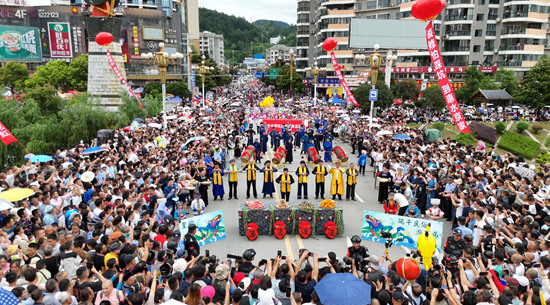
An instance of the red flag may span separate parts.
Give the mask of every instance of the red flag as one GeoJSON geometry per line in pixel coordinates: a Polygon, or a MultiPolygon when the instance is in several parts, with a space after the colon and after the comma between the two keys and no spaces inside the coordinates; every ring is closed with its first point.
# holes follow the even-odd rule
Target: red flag
{"type": "Polygon", "coordinates": [[[124,78],[118,67],[115,62],[109,50],[107,50],[107,56],[110,66],[117,77],[119,77],[120,81],[121,81],[128,91],[130,96],[134,96],[138,102],[140,107],[143,109],[143,107],[138,97],[137,96],[130,87],[124,78]]]}
{"type": "Polygon", "coordinates": [[[17,140],[4,125],[0,122],[0,139],[5,145],[9,145],[9,144],[17,141],[17,140]]]}
{"type": "Polygon", "coordinates": [[[356,106],[360,107],[360,105],[356,100],[352,93],[352,92],[347,84],[343,75],[341,72],[341,68],[338,64],[334,51],[331,51],[331,60],[335,70],[335,72],[337,75],[341,84],[342,84],[344,90],[350,101],[356,106]]]}

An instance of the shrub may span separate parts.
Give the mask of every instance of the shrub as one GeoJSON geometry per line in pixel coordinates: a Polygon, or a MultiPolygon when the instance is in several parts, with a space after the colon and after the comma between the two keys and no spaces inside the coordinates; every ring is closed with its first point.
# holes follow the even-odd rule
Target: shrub
{"type": "Polygon", "coordinates": [[[534,123],[536,124],[531,125],[531,128],[535,134],[538,134],[540,130],[544,129],[544,126],[543,125],[539,123],[534,123]]]}
{"type": "Polygon", "coordinates": [[[540,147],[541,144],[531,139],[522,136],[509,131],[505,131],[498,144],[500,148],[507,150],[511,152],[517,152],[523,156],[528,159],[532,159],[540,147]]]}
{"type": "Polygon", "coordinates": [[[504,122],[498,122],[495,124],[495,128],[498,133],[502,133],[506,130],[507,126],[504,122]]]}
{"type": "Polygon", "coordinates": [[[437,122],[433,124],[433,126],[434,128],[439,130],[442,131],[445,129],[445,124],[441,122],[437,122]]]}
{"type": "Polygon", "coordinates": [[[482,140],[486,142],[491,144],[495,144],[496,142],[496,131],[495,129],[480,122],[473,122],[468,125],[470,126],[469,127],[471,132],[477,139],[482,140]]]}
{"type": "Polygon", "coordinates": [[[456,137],[456,141],[465,145],[476,145],[477,143],[477,141],[472,134],[468,133],[461,133],[456,137]]]}
{"type": "Polygon", "coordinates": [[[518,133],[522,133],[529,128],[529,124],[525,122],[519,122],[517,123],[516,124],[516,128],[518,132],[518,133]]]}
{"type": "Polygon", "coordinates": [[[549,163],[550,163],[550,155],[546,149],[542,149],[541,153],[537,156],[536,161],[537,162],[542,164],[549,163]]]}

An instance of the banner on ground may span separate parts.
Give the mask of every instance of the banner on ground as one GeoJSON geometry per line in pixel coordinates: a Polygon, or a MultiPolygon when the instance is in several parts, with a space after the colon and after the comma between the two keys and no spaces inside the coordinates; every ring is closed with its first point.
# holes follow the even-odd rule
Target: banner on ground
{"type": "Polygon", "coordinates": [[[5,145],[9,145],[9,144],[17,141],[17,140],[5,126],[0,122],[0,139],[5,145]]]}
{"type": "Polygon", "coordinates": [[[331,51],[331,60],[334,67],[334,70],[337,75],[340,82],[349,100],[356,106],[360,107],[359,103],[357,102],[350,89],[341,71],[340,64],[339,66],[334,52],[335,51],[331,51]]]}
{"type": "Polygon", "coordinates": [[[457,127],[461,133],[470,133],[470,131],[463,114],[457,101],[453,90],[450,84],[436,39],[435,38],[432,22],[430,22],[426,28],[426,37],[428,49],[436,76],[451,115],[457,127]]]}
{"type": "Polygon", "coordinates": [[[212,243],[226,238],[225,225],[224,223],[223,212],[222,210],[212,212],[197,216],[193,216],[189,218],[180,221],[178,228],[184,241],[184,236],[188,233],[188,227],[190,224],[194,224],[198,227],[195,236],[200,246],[212,243]]]}
{"type": "Polygon", "coordinates": [[[109,64],[115,74],[120,80],[126,88],[128,91],[129,95],[135,97],[138,102],[140,107],[143,108],[143,106],[140,101],[138,97],[133,91],[124,78],[118,67],[115,62],[109,50],[107,48],[107,56],[109,64]]]}
{"type": "Polygon", "coordinates": [[[282,127],[290,127],[292,132],[298,131],[303,122],[302,120],[282,119],[264,119],[263,122],[269,132],[270,130],[274,128],[275,130],[280,131],[282,130],[282,127]]]}
{"type": "Polygon", "coordinates": [[[393,246],[403,246],[408,248],[417,249],[417,241],[419,236],[425,232],[426,226],[430,225],[430,230],[437,242],[437,251],[442,252],[443,222],[407,217],[392,215],[364,210],[362,230],[362,239],[381,243],[385,243],[386,239],[382,237],[382,232],[389,232],[393,236],[393,246]]]}

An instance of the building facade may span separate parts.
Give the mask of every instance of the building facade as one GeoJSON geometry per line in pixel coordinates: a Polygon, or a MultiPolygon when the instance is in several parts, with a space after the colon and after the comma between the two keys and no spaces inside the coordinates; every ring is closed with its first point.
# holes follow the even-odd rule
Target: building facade
{"type": "Polygon", "coordinates": [[[296,54],[296,48],[289,47],[284,45],[274,45],[273,47],[266,49],[266,63],[268,66],[279,63],[283,65],[285,64],[289,64],[290,63],[291,51],[291,49],[294,54],[296,54]]]}
{"type": "Polygon", "coordinates": [[[224,40],[223,35],[219,34],[212,33],[212,32],[205,31],[200,33],[200,53],[208,56],[216,62],[218,66],[225,65],[224,40]]]}

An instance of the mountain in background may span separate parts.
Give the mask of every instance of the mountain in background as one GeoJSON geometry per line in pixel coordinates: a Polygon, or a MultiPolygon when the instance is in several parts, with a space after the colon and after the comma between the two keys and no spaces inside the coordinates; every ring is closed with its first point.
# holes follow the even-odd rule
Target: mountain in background
{"type": "Polygon", "coordinates": [[[284,28],[288,28],[290,25],[287,23],[286,22],[273,20],[260,19],[253,22],[255,24],[261,24],[265,23],[272,22],[283,27],[284,28]]]}
{"type": "Polygon", "coordinates": [[[204,8],[199,8],[199,30],[212,32],[218,34],[222,34],[224,37],[225,54],[226,62],[233,64],[241,63],[245,57],[251,57],[255,54],[263,54],[265,58],[266,49],[272,46],[269,42],[269,38],[280,36],[285,38],[278,42],[288,46],[296,46],[296,33],[297,29],[295,25],[289,25],[283,22],[267,20],[259,20],[254,23],[248,22],[245,18],[228,15],[217,11],[204,8]]]}

